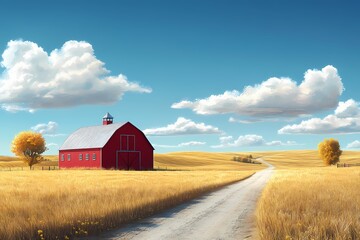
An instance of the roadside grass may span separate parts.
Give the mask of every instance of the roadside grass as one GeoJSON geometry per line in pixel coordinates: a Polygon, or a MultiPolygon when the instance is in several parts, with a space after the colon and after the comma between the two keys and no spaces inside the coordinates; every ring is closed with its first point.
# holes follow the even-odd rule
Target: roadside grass
{"type": "Polygon", "coordinates": [[[65,239],[83,236],[118,227],[124,224],[150,215],[194,198],[225,185],[241,180],[251,175],[255,171],[147,171],[143,172],[133,171],[68,170],[61,171],[28,171],[0,172],[0,190],[1,194],[0,203],[0,239],[65,239]]]}
{"type": "MultiPolygon", "coordinates": [[[[339,240],[352,239],[360,239],[360,167],[345,168],[327,167],[322,168],[283,170],[277,170],[265,188],[258,203],[256,212],[257,226],[260,239],[268,240],[279,239],[335,239],[339,240]]],[[[357,160],[358,153],[352,155],[347,152],[344,156],[345,159],[352,160],[357,160]]],[[[286,169],[290,166],[286,164],[286,169]]]]}

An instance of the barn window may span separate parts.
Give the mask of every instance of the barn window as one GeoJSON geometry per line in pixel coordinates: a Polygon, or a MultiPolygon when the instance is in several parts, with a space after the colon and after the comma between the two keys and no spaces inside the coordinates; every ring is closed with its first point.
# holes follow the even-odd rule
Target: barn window
{"type": "Polygon", "coordinates": [[[67,160],[70,161],[71,159],[71,154],[68,154],[67,156],[67,160]]]}
{"type": "Polygon", "coordinates": [[[133,135],[121,135],[120,138],[120,147],[122,151],[135,151],[135,136],[133,135]]]}
{"type": "Polygon", "coordinates": [[[80,153],[79,155],[79,159],[80,161],[83,160],[83,154],[80,153]]]}
{"type": "Polygon", "coordinates": [[[61,154],[61,161],[64,161],[64,154],[61,154]]]}
{"type": "Polygon", "coordinates": [[[89,155],[90,154],[86,153],[86,160],[89,160],[89,155]]]}
{"type": "Polygon", "coordinates": [[[92,158],[92,160],[96,160],[96,153],[93,153],[92,158]]]}

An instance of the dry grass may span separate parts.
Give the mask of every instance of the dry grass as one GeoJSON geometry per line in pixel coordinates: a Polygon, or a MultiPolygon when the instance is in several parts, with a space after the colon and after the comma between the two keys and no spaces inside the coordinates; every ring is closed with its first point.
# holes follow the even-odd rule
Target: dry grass
{"type": "MultiPolygon", "coordinates": [[[[324,167],[323,161],[319,157],[317,150],[293,150],[291,151],[279,151],[259,152],[253,153],[257,156],[261,156],[268,162],[274,165],[278,169],[286,169],[303,168],[324,167]]],[[[344,151],[340,158],[340,163],[360,163],[360,152],[352,151],[344,151]]]]}
{"type": "MultiPolygon", "coordinates": [[[[159,168],[189,170],[260,170],[265,168],[265,166],[259,164],[255,164],[245,163],[233,161],[233,156],[246,156],[250,154],[246,153],[220,153],[198,152],[176,152],[172,153],[160,154],[155,154],[155,160],[154,167],[159,168]]],[[[253,154],[254,159],[258,155],[253,154]]]]}
{"type": "MultiPolygon", "coordinates": [[[[18,158],[17,157],[1,156],[0,157],[0,169],[5,170],[12,168],[17,169],[22,168],[25,170],[27,170],[28,166],[18,158]]],[[[51,161],[45,161],[39,164],[34,165],[35,168],[40,168],[43,166],[49,166],[53,167],[54,166],[58,166],[58,156],[56,155],[45,155],[44,158],[49,160],[51,161]]]]}
{"type": "Polygon", "coordinates": [[[62,171],[30,171],[0,172],[0,190],[1,194],[0,203],[0,239],[66,239],[66,237],[85,236],[100,231],[116,227],[124,223],[135,220],[176,205],[222,186],[242,179],[252,174],[254,171],[159,171],[139,172],[87,170],[66,170],[62,171]]]}
{"type": "MultiPolygon", "coordinates": [[[[181,170],[260,170],[266,167],[259,164],[253,164],[237,162],[233,161],[233,156],[245,156],[245,153],[218,153],[196,152],[174,152],[176,153],[158,154],[154,155],[154,169],[181,170]]],[[[18,159],[13,157],[6,157],[0,156],[0,168],[5,168],[5,170],[9,168],[19,168],[23,167],[24,170],[27,170],[27,165],[18,159]]],[[[51,161],[46,161],[36,165],[34,165],[35,169],[48,166],[58,166],[58,156],[56,155],[43,156],[51,161]]]]}
{"type": "MultiPolygon", "coordinates": [[[[320,168],[296,170],[278,170],[267,185],[259,201],[256,212],[258,229],[261,239],[269,240],[278,239],[336,239],[340,240],[351,239],[360,239],[360,196],[359,192],[360,186],[360,168],[355,167],[351,168],[342,168],[329,167],[325,168],[320,168]]],[[[345,158],[351,160],[355,158],[346,154],[345,158]]]]}

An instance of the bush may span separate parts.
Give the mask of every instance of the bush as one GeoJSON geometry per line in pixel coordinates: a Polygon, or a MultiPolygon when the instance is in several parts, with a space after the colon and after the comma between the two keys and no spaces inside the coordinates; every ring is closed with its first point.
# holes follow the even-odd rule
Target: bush
{"type": "Polygon", "coordinates": [[[339,162],[342,152],[340,149],[340,145],[338,141],[334,139],[330,138],[331,139],[326,139],[318,145],[318,149],[320,157],[324,162],[324,164],[328,166],[330,165],[334,165],[339,162]]]}

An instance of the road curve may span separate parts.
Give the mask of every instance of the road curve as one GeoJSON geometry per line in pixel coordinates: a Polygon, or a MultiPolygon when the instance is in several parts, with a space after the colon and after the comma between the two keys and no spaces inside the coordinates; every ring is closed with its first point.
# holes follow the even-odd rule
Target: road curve
{"type": "Polygon", "coordinates": [[[268,168],[260,171],[247,179],[223,188],[169,210],[116,230],[97,236],[91,239],[114,239],[118,240],[122,239],[143,240],[164,240],[168,239],[175,240],[198,239],[210,240],[214,239],[218,240],[245,239],[252,239],[255,227],[254,218],[253,218],[257,200],[266,184],[273,172],[273,166],[260,159],[268,168]]]}

